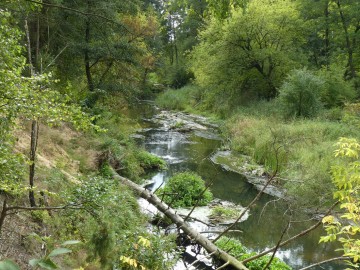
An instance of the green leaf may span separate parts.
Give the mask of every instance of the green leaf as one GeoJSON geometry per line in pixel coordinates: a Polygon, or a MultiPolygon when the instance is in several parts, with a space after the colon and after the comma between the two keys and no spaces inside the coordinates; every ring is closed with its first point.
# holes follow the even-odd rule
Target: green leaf
{"type": "Polygon", "coordinates": [[[10,260],[3,260],[5,261],[0,261],[0,270],[20,270],[19,266],[15,264],[15,263],[10,260]]]}
{"type": "Polygon", "coordinates": [[[64,246],[69,245],[73,245],[81,243],[81,241],[77,240],[69,240],[67,241],[66,241],[60,245],[64,246]]]}
{"type": "Polygon", "coordinates": [[[45,269],[50,270],[56,269],[58,268],[56,264],[50,259],[43,259],[38,262],[38,265],[45,269]]]}
{"type": "Polygon", "coordinates": [[[55,249],[47,256],[52,257],[57,256],[63,254],[71,253],[72,251],[72,250],[65,248],[59,248],[55,249]]]}

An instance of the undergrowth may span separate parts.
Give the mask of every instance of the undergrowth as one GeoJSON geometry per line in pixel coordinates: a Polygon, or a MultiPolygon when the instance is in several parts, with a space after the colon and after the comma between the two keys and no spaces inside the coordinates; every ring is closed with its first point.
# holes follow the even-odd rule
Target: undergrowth
{"type": "MultiPolygon", "coordinates": [[[[244,247],[240,241],[233,238],[229,238],[223,236],[216,242],[217,246],[223,250],[229,251],[227,252],[236,258],[240,261],[244,260],[256,254],[257,253],[248,251],[246,247],[244,247]]],[[[272,256],[264,256],[254,260],[250,262],[245,265],[249,270],[262,270],[267,264],[272,256]]],[[[270,266],[265,269],[276,270],[291,270],[291,267],[290,267],[279,259],[275,257],[272,262],[270,266]]]]}

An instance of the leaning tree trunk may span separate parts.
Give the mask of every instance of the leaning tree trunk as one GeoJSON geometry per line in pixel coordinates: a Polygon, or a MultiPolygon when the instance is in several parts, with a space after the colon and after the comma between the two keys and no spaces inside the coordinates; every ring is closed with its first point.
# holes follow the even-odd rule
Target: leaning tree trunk
{"type": "Polygon", "coordinates": [[[242,270],[247,270],[248,268],[234,257],[230,255],[224,251],[220,249],[213,243],[208,239],[202,235],[197,231],[189,226],[184,220],[184,219],[177,215],[173,209],[163,202],[154,194],[146,189],[141,187],[129,180],[113,172],[113,178],[120,181],[123,184],[129,187],[150,203],[154,205],[155,207],[169,218],[181,229],[190,237],[197,243],[200,245],[215,258],[222,260],[226,264],[231,266],[235,269],[242,270]]]}

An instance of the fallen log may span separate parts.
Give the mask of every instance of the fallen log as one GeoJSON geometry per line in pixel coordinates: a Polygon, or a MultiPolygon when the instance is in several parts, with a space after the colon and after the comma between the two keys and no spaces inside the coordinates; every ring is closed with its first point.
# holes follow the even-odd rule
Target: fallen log
{"type": "Polygon", "coordinates": [[[113,179],[118,180],[123,184],[129,187],[134,191],[141,197],[145,199],[154,206],[161,212],[169,218],[182,230],[193,240],[198,244],[202,246],[205,250],[215,258],[221,260],[235,269],[240,270],[249,270],[246,266],[235,258],[219,248],[207,238],[194,229],[187,225],[183,218],[176,214],[175,211],[166,204],[160,200],[157,196],[148,190],[123,177],[119,176],[114,170],[113,175],[113,179]]]}

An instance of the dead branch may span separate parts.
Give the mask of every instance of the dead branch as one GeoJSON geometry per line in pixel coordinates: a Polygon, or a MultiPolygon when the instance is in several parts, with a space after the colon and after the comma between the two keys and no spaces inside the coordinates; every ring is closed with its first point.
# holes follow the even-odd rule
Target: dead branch
{"type": "Polygon", "coordinates": [[[228,262],[234,269],[243,270],[248,270],[248,268],[234,257],[230,255],[224,251],[220,249],[208,239],[192,228],[184,222],[184,219],[177,215],[173,209],[163,202],[154,194],[136,184],[129,180],[119,175],[113,170],[113,179],[120,181],[123,184],[127,186],[137,193],[141,197],[145,199],[156,207],[160,211],[173,221],[178,227],[192,239],[197,243],[203,247],[209,254],[213,253],[213,257],[221,260],[224,262],[228,262]]]}
{"type": "Polygon", "coordinates": [[[349,257],[336,257],[334,258],[333,258],[319,262],[308,266],[300,269],[298,270],[306,270],[322,264],[335,261],[344,260],[351,260],[351,258],[349,257]]]}
{"type": "Polygon", "coordinates": [[[266,270],[271,264],[280,245],[283,238],[285,234],[288,230],[290,227],[291,222],[289,221],[287,225],[284,229],[280,237],[273,253],[272,254],[271,258],[270,259],[266,265],[263,269],[266,270]]]}
{"type": "Polygon", "coordinates": [[[195,204],[189,213],[184,219],[185,223],[187,221],[195,209],[198,205],[200,201],[200,199],[204,193],[208,190],[212,183],[208,185],[207,185],[204,190],[200,193],[199,197],[196,202],[195,204]]]}
{"type": "Polygon", "coordinates": [[[203,258],[199,259],[196,260],[187,267],[186,270],[190,269],[190,267],[191,267],[202,260],[203,259],[209,258],[215,254],[214,252],[209,254],[203,258]]]}
{"type": "Polygon", "coordinates": [[[221,266],[220,267],[215,269],[216,270],[218,270],[223,269],[231,263],[227,262],[221,266]]]}
{"type": "MultiPolygon", "coordinates": [[[[312,226],[296,235],[284,241],[278,245],[274,247],[264,251],[256,255],[246,259],[243,261],[242,261],[244,264],[251,261],[261,257],[268,254],[268,253],[272,252],[278,248],[279,248],[286,245],[294,240],[299,238],[305,235],[319,227],[322,223],[322,220],[320,220],[312,226]]],[[[328,215],[336,206],[340,202],[335,202],[328,210],[325,215],[328,215]]]]}
{"type": "Polygon", "coordinates": [[[80,205],[70,204],[62,206],[50,207],[36,207],[16,206],[7,206],[7,202],[6,198],[3,202],[3,204],[2,209],[0,215],[0,236],[1,234],[2,228],[6,217],[13,214],[17,213],[20,211],[45,211],[56,210],[75,209],[80,209],[82,208],[78,206],[80,205]]]}
{"type": "MultiPolygon", "coordinates": [[[[201,223],[208,226],[209,227],[215,227],[215,226],[214,224],[210,224],[205,222],[202,220],[198,219],[194,217],[190,217],[190,219],[201,223]]],[[[184,218],[184,221],[187,216],[182,214],[181,214],[178,215],[184,218]]]]}
{"type": "Polygon", "coordinates": [[[256,196],[247,206],[240,214],[238,218],[218,236],[213,240],[213,244],[214,243],[218,240],[230,230],[238,223],[245,214],[255,203],[261,196],[264,191],[268,186],[273,179],[275,178],[275,174],[270,178],[268,180],[262,189],[260,190],[256,196]]]}

